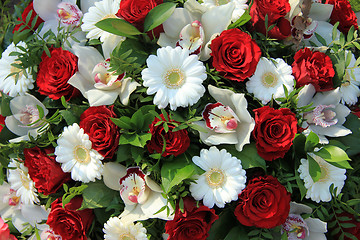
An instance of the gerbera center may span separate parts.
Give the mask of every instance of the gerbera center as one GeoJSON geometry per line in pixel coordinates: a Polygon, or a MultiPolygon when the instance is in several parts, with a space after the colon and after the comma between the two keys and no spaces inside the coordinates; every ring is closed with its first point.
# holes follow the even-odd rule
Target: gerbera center
{"type": "Polygon", "coordinates": [[[90,154],[88,148],[87,150],[84,146],[78,145],[80,146],[76,146],[74,150],[74,154],[76,161],[80,162],[81,163],[89,163],[91,158],[90,159],[90,154]]]}
{"type": "Polygon", "coordinates": [[[121,240],[135,240],[134,236],[128,233],[124,233],[120,235],[118,239],[121,240]]]}
{"type": "Polygon", "coordinates": [[[215,168],[211,168],[206,174],[206,180],[209,186],[213,188],[217,188],[222,186],[225,181],[225,176],[222,170],[215,168]]]}
{"type": "Polygon", "coordinates": [[[168,88],[175,89],[180,88],[184,83],[184,75],[180,69],[172,69],[168,71],[167,71],[164,77],[165,84],[168,88]]]}
{"type": "Polygon", "coordinates": [[[262,78],[262,82],[264,86],[268,88],[273,87],[277,84],[278,80],[277,76],[273,73],[272,72],[268,72],[264,74],[263,74],[262,78]]]}

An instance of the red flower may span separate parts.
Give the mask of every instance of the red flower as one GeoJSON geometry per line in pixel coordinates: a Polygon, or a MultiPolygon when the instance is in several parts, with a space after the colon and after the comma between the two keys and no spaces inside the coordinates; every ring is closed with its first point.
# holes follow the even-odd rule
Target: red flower
{"type": "Polygon", "coordinates": [[[82,201],[82,197],[74,197],[70,202],[66,204],[64,208],[62,206],[61,198],[56,199],[51,205],[51,211],[46,222],[55,233],[61,236],[63,240],[87,240],[86,233],[90,226],[92,222],[94,217],[92,209],[76,210],[81,207],[82,201]]]}
{"type": "Polygon", "coordinates": [[[290,36],[291,32],[291,26],[289,21],[285,17],[291,8],[288,0],[254,0],[250,10],[250,15],[252,18],[251,20],[256,30],[260,32],[265,35],[266,34],[265,23],[265,16],[268,15],[268,27],[275,24],[275,26],[268,33],[269,37],[281,40],[286,38],[286,37],[290,36]]]}
{"type": "Polygon", "coordinates": [[[0,133],[5,125],[5,118],[7,117],[5,117],[0,114],[0,133]]]}
{"type": "Polygon", "coordinates": [[[211,47],[212,51],[211,55],[213,58],[213,65],[217,71],[221,72],[224,76],[231,80],[239,81],[243,81],[254,73],[257,65],[261,56],[261,51],[255,41],[251,39],[250,35],[247,34],[236,28],[234,29],[226,30],[221,33],[218,37],[211,41],[211,47]]]}
{"type": "Polygon", "coordinates": [[[81,114],[80,118],[80,122],[79,126],[84,129],[84,132],[89,135],[89,138],[92,143],[92,148],[97,151],[105,158],[109,158],[109,159],[113,157],[118,147],[120,135],[119,131],[120,129],[112,122],[110,118],[116,118],[117,116],[113,110],[113,106],[108,107],[104,106],[99,106],[95,107],[91,107],[86,110],[81,114]]]}
{"type": "Polygon", "coordinates": [[[304,48],[296,52],[292,66],[292,71],[297,83],[295,87],[301,87],[311,83],[315,87],[316,91],[327,91],[333,89],[333,84],[332,79],[335,75],[335,71],[330,57],[323,53],[318,51],[312,51],[308,48],[304,48]]]}
{"type": "Polygon", "coordinates": [[[149,152],[153,153],[154,151],[158,153],[162,153],[164,143],[163,139],[165,139],[166,147],[164,152],[162,155],[163,157],[171,155],[178,156],[186,151],[190,144],[190,140],[188,136],[188,132],[184,129],[175,132],[171,131],[176,127],[171,122],[178,123],[180,122],[169,119],[168,126],[168,131],[166,132],[164,128],[164,124],[163,123],[156,125],[160,120],[166,121],[164,117],[161,113],[161,119],[156,118],[150,125],[150,132],[152,136],[151,140],[147,143],[147,147],[149,152]]]}
{"type": "Polygon", "coordinates": [[[246,188],[241,193],[239,196],[239,201],[234,213],[240,223],[246,226],[253,226],[261,228],[272,228],[284,223],[289,214],[291,196],[284,186],[282,186],[276,178],[270,175],[267,175],[254,178],[250,180],[246,188]]]}
{"type": "Polygon", "coordinates": [[[61,48],[50,48],[51,57],[48,57],[44,50],[42,57],[41,56],[42,61],[39,66],[39,70],[36,81],[40,93],[49,97],[55,100],[60,99],[63,95],[67,101],[81,93],[75,88],[66,82],[78,71],[78,63],[77,65],[78,58],[72,53],[61,48]]]}
{"type": "Polygon", "coordinates": [[[271,161],[275,159],[284,157],[285,153],[289,150],[293,143],[292,142],[297,132],[297,120],[295,115],[290,109],[286,108],[282,108],[277,110],[272,108],[268,106],[265,106],[254,110],[255,114],[255,127],[253,133],[253,135],[256,140],[256,145],[258,154],[267,161],[271,161]]]}
{"type": "Polygon", "coordinates": [[[164,0],[122,0],[120,3],[120,8],[116,15],[117,16],[125,20],[135,26],[139,31],[143,31],[144,29],[144,21],[146,16],[150,10],[151,10],[158,5],[164,2],[162,1],[164,0]]]}
{"type": "Polygon", "coordinates": [[[184,213],[177,206],[174,219],[166,222],[165,229],[166,233],[169,234],[168,240],[202,240],[207,238],[209,234],[208,233],[214,221],[218,219],[218,216],[216,215],[214,210],[202,205],[196,208],[196,202],[191,197],[183,198],[184,204],[184,213]]]}
{"type": "Polygon", "coordinates": [[[10,230],[8,224],[4,222],[2,218],[0,216],[0,240],[17,240],[17,239],[14,235],[10,234],[10,230]]]}
{"type": "Polygon", "coordinates": [[[29,174],[32,180],[33,180],[38,191],[46,195],[54,193],[66,182],[71,180],[70,174],[62,171],[60,164],[56,162],[53,148],[40,149],[38,146],[33,148],[28,148],[24,149],[24,153],[25,159],[24,165],[28,168],[29,174]]]}
{"type": "MultiPolygon", "coordinates": [[[[346,231],[345,232],[349,233],[360,239],[360,220],[356,220],[355,216],[354,215],[347,212],[343,212],[341,213],[336,215],[337,218],[344,219],[345,217],[349,220],[340,220],[340,224],[348,223],[356,225],[354,227],[348,228],[344,228],[342,229],[346,231]]],[[[340,239],[341,231],[340,231],[334,236],[332,236],[336,239],[340,239]]],[[[341,227],[337,225],[330,229],[329,228],[329,232],[335,231],[333,230],[335,229],[341,227]]],[[[346,236],[342,239],[346,240],[350,240],[353,239],[346,236]]],[[[332,218],[332,221],[335,221],[335,216],[333,220],[332,218]]]]}
{"type": "Polygon", "coordinates": [[[347,34],[351,26],[354,26],[355,30],[358,30],[357,18],[353,10],[352,9],[350,4],[348,0],[327,0],[325,4],[330,4],[334,5],[334,7],[330,17],[330,23],[334,25],[337,22],[339,22],[339,26],[338,29],[345,34],[347,34]]]}
{"type": "MultiPolygon", "coordinates": [[[[33,6],[33,1],[31,1],[29,5],[25,8],[21,16],[21,20],[19,17],[18,20],[19,21],[21,21],[26,22],[26,18],[31,10],[32,10],[31,18],[30,19],[29,24],[30,26],[37,14],[34,9],[33,6]]],[[[37,29],[39,25],[43,22],[45,21],[39,17],[38,18],[34,27],[34,29],[37,29]]],[[[22,25],[24,25],[24,23],[20,23],[15,26],[13,30],[13,33],[19,30],[22,25]]],[[[25,29],[29,29],[29,27],[27,25],[22,31],[25,29]]]]}

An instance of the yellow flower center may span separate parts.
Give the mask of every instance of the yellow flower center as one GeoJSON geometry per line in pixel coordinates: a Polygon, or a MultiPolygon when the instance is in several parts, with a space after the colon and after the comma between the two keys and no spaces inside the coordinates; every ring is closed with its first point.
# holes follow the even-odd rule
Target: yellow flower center
{"type": "Polygon", "coordinates": [[[133,236],[128,233],[124,233],[120,235],[118,239],[121,240],[135,240],[134,236],[133,236]]]}
{"type": "Polygon", "coordinates": [[[225,176],[222,170],[215,168],[211,168],[210,171],[206,172],[206,180],[209,186],[213,188],[217,188],[221,186],[222,186],[225,181],[225,176]]]}
{"type": "Polygon", "coordinates": [[[271,72],[269,72],[265,73],[262,77],[262,82],[264,86],[268,88],[273,87],[276,85],[278,80],[276,75],[275,74],[271,72]]]}
{"type": "Polygon", "coordinates": [[[74,150],[74,154],[75,160],[81,163],[89,163],[91,158],[90,159],[90,155],[89,150],[84,147],[85,146],[77,145],[74,150]]]}
{"type": "Polygon", "coordinates": [[[321,169],[321,174],[320,179],[316,182],[324,182],[328,181],[330,174],[329,170],[327,166],[325,164],[321,163],[318,162],[319,165],[321,169]]]}
{"type": "Polygon", "coordinates": [[[184,76],[181,70],[179,69],[172,69],[168,71],[167,71],[164,77],[164,82],[167,87],[171,89],[176,89],[181,87],[184,83],[184,76]]]}

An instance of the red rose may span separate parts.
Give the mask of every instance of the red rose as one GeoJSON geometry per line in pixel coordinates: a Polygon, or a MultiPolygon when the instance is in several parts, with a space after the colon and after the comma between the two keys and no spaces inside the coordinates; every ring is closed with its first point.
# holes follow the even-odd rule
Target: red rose
{"type": "MultiPolygon", "coordinates": [[[[19,17],[18,20],[19,21],[21,21],[26,22],[26,18],[31,10],[32,10],[31,18],[30,19],[29,24],[30,26],[37,14],[34,9],[33,6],[33,2],[31,1],[29,5],[25,8],[21,16],[21,20],[19,17]]],[[[45,21],[39,17],[38,18],[34,27],[34,29],[37,29],[39,25],[43,22],[45,21]]],[[[20,23],[15,26],[13,30],[13,33],[19,30],[22,25],[24,25],[24,23],[20,23]]],[[[29,29],[29,27],[27,25],[22,31],[25,29],[29,29]]]]}
{"type": "Polygon", "coordinates": [[[81,114],[80,118],[80,122],[79,126],[84,129],[84,132],[89,135],[89,138],[92,143],[92,148],[99,152],[104,158],[112,158],[114,155],[118,147],[120,134],[119,131],[120,129],[112,122],[110,118],[116,118],[117,116],[113,110],[113,106],[108,107],[104,106],[98,106],[96,107],[91,107],[86,110],[81,114]]]}
{"type": "Polygon", "coordinates": [[[5,125],[5,118],[7,117],[5,117],[0,114],[0,133],[5,125]]]}
{"type": "Polygon", "coordinates": [[[46,222],[55,233],[61,236],[63,240],[87,240],[86,232],[90,227],[94,217],[92,209],[76,210],[81,207],[82,201],[82,197],[74,197],[70,202],[66,204],[64,208],[62,206],[61,198],[56,199],[51,205],[51,209],[47,222],[46,222]]]}
{"type": "Polygon", "coordinates": [[[177,207],[174,219],[166,222],[165,229],[166,233],[169,234],[168,240],[186,240],[184,239],[193,240],[202,240],[207,238],[209,234],[208,233],[214,221],[218,219],[218,216],[216,215],[214,210],[202,205],[196,208],[196,202],[190,197],[183,198],[184,204],[184,213],[177,207]]]}
{"type": "Polygon", "coordinates": [[[171,131],[176,127],[171,122],[178,123],[180,122],[169,119],[168,126],[168,131],[166,132],[164,128],[164,124],[162,123],[158,125],[157,124],[160,120],[165,121],[165,117],[161,114],[161,120],[157,118],[150,124],[150,132],[152,135],[151,140],[147,143],[147,147],[149,152],[153,153],[154,151],[158,153],[162,153],[164,143],[163,138],[166,142],[166,147],[164,152],[162,155],[163,157],[171,155],[178,156],[186,151],[190,144],[190,140],[188,136],[188,132],[184,129],[175,132],[171,131]]]}
{"type": "Polygon", "coordinates": [[[269,175],[254,178],[250,180],[246,187],[239,196],[239,201],[234,213],[240,223],[246,226],[254,226],[260,228],[272,228],[284,223],[289,214],[291,196],[284,186],[280,184],[278,180],[274,177],[269,175]]]}
{"type": "Polygon", "coordinates": [[[29,174],[32,180],[33,180],[38,191],[46,195],[54,193],[66,182],[71,180],[70,173],[64,173],[62,169],[60,164],[56,162],[53,148],[49,148],[41,149],[38,146],[33,148],[28,148],[24,149],[25,160],[24,164],[28,169],[29,174]]]}
{"type": "Polygon", "coordinates": [[[286,108],[282,108],[277,110],[272,108],[268,106],[265,106],[254,110],[255,114],[255,129],[254,127],[253,135],[256,140],[256,145],[258,154],[267,161],[271,161],[275,159],[284,157],[285,153],[289,150],[293,143],[293,140],[297,131],[297,120],[295,115],[290,109],[286,108]]]}
{"type": "Polygon", "coordinates": [[[44,50],[42,57],[41,56],[42,61],[39,66],[39,70],[36,81],[40,93],[49,97],[55,100],[60,99],[63,95],[67,101],[81,93],[75,88],[66,82],[78,71],[78,63],[77,65],[78,58],[72,53],[61,48],[50,48],[51,57],[48,57],[44,50]]]}
{"type": "Polygon", "coordinates": [[[296,52],[294,58],[295,61],[293,62],[292,67],[293,74],[297,82],[296,87],[301,87],[311,83],[315,87],[316,91],[328,91],[333,89],[333,84],[332,79],[335,75],[335,71],[330,57],[323,53],[318,51],[312,51],[308,48],[304,48],[296,52]]]}
{"type": "Polygon", "coordinates": [[[265,16],[268,15],[268,27],[275,25],[268,33],[269,37],[281,40],[286,38],[286,37],[290,36],[291,32],[291,26],[289,21],[285,17],[291,8],[288,0],[254,0],[250,10],[250,15],[252,18],[251,20],[256,30],[260,32],[265,35],[266,34],[265,23],[265,16]]]}
{"type": "Polygon", "coordinates": [[[143,26],[145,18],[149,11],[151,10],[158,5],[164,2],[162,1],[164,0],[122,0],[120,3],[120,8],[117,13],[116,16],[125,20],[135,26],[139,31],[143,31],[144,30],[144,26],[143,26]]]}
{"type": "Polygon", "coordinates": [[[352,9],[350,4],[348,0],[327,0],[325,4],[330,4],[334,5],[334,7],[330,17],[330,23],[334,25],[336,22],[340,22],[339,23],[338,29],[345,34],[347,34],[351,26],[354,26],[355,30],[358,30],[357,18],[353,10],[352,9]]]}
{"type": "Polygon", "coordinates": [[[211,41],[211,48],[212,52],[211,55],[213,58],[213,65],[217,71],[221,72],[227,78],[231,80],[239,81],[243,81],[254,73],[257,65],[261,56],[261,51],[255,41],[251,39],[250,35],[247,34],[236,28],[234,29],[226,30],[221,33],[218,37],[211,41]]]}

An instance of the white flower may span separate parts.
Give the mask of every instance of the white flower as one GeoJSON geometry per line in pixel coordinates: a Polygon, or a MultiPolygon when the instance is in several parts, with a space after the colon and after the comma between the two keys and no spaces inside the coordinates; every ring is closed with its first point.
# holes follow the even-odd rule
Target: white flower
{"type": "Polygon", "coordinates": [[[148,67],[142,71],[143,85],[148,88],[146,93],[149,95],[156,93],[153,102],[160,108],[165,108],[169,103],[171,110],[175,110],[179,107],[186,107],[194,104],[203,96],[205,89],[202,83],[207,77],[205,68],[202,62],[199,61],[196,55],[189,55],[189,50],[178,47],[174,49],[170,47],[165,47],[157,49],[157,56],[151,54],[146,61],[148,67]]]}
{"type": "Polygon", "coordinates": [[[195,200],[203,200],[203,204],[211,209],[214,205],[214,204],[221,208],[225,207],[225,204],[238,199],[238,196],[245,187],[246,179],[246,172],[242,169],[241,160],[234,157],[224,149],[219,151],[216,147],[210,147],[210,150],[202,149],[200,153],[200,157],[194,156],[191,160],[199,167],[206,171],[205,173],[199,176],[195,183],[190,183],[190,191],[195,200]]]}
{"type": "Polygon", "coordinates": [[[122,104],[127,105],[129,101],[130,94],[140,85],[136,82],[131,80],[131,78],[126,78],[125,74],[120,76],[108,71],[109,67],[108,60],[105,61],[99,52],[95,48],[75,45],[72,48],[74,53],[78,58],[78,72],[73,75],[69,80],[68,83],[80,90],[84,97],[88,99],[90,106],[112,105],[119,96],[122,104]]]}
{"type": "Polygon", "coordinates": [[[25,42],[19,42],[16,46],[12,42],[2,54],[0,61],[0,91],[12,97],[20,95],[24,95],[28,90],[34,88],[34,80],[30,73],[28,69],[20,69],[10,64],[20,64],[20,61],[17,61],[18,56],[10,56],[10,52],[15,52],[24,53],[18,46],[26,48],[25,42]],[[9,77],[9,73],[10,74],[19,72],[17,81],[16,78],[16,74],[9,77]]]}
{"type": "Polygon", "coordinates": [[[112,217],[104,224],[104,228],[103,230],[105,234],[104,237],[105,240],[131,239],[142,240],[147,240],[146,230],[143,226],[142,223],[139,222],[135,224],[132,222],[125,222],[121,219],[117,217],[112,217]]]}
{"type": "Polygon", "coordinates": [[[345,136],[353,132],[342,125],[346,122],[346,118],[350,113],[350,109],[344,105],[340,104],[340,100],[341,96],[339,92],[339,88],[331,91],[323,92],[319,92],[314,96],[316,91],[313,85],[309,84],[304,87],[299,93],[298,98],[298,107],[304,106],[310,103],[314,103],[310,106],[316,108],[310,112],[304,113],[304,118],[307,120],[303,123],[302,127],[306,129],[303,134],[307,135],[311,131],[317,134],[322,144],[326,144],[329,142],[325,136],[334,137],[338,137],[345,136]]]}
{"type": "Polygon", "coordinates": [[[214,8],[208,9],[194,0],[189,0],[184,3],[184,8],[176,8],[172,15],[163,23],[164,33],[161,33],[158,42],[161,47],[169,46],[173,47],[178,46],[189,49],[191,53],[199,54],[201,60],[206,62],[210,57],[211,50],[209,47],[211,40],[223,31],[226,30],[231,21],[232,13],[234,9],[234,4],[230,3],[225,5],[213,7],[214,8]]]}
{"type": "Polygon", "coordinates": [[[329,189],[331,184],[334,184],[334,188],[338,188],[336,194],[340,193],[345,182],[346,176],[346,170],[334,166],[330,164],[320,157],[313,153],[308,153],[310,157],[312,157],[319,165],[321,169],[321,176],[318,181],[314,182],[309,172],[309,161],[306,159],[301,159],[301,163],[298,170],[300,174],[300,178],[304,180],[304,185],[307,190],[306,198],[310,198],[318,203],[321,201],[325,202],[329,202],[332,197],[329,189]]]}
{"type": "Polygon", "coordinates": [[[4,182],[0,187],[0,215],[2,219],[10,218],[13,224],[18,231],[22,232],[26,230],[25,224],[28,223],[32,226],[34,226],[38,223],[42,222],[42,221],[47,219],[48,213],[45,209],[45,207],[32,204],[25,204],[21,202],[20,197],[16,196],[16,191],[12,189],[8,183],[4,182]]]}
{"type": "Polygon", "coordinates": [[[339,90],[341,97],[341,103],[344,104],[352,105],[356,104],[360,95],[360,91],[359,87],[360,83],[360,69],[359,67],[355,67],[355,64],[356,60],[354,54],[348,51],[346,51],[346,56],[350,55],[351,59],[349,65],[346,67],[345,72],[343,79],[344,83],[341,85],[339,90]]]}
{"type": "Polygon", "coordinates": [[[226,0],[222,1],[216,0],[204,0],[203,3],[204,6],[208,8],[213,8],[211,7],[219,6],[227,4],[231,2],[234,3],[235,7],[234,11],[233,11],[231,20],[232,22],[236,22],[245,12],[246,9],[248,9],[247,0],[226,0]]]}
{"type": "Polygon", "coordinates": [[[312,213],[312,208],[305,205],[296,203],[294,202],[290,202],[290,210],[289,215],[284,224],[282,224],[282,232],[287,232],[288,240],[301,240],[299,239],[308,240],[326,240],[325,234],[327,231],[327,223],[322,221],[318,219],[311,218],[311,217],[304,219],[299,214],[308,213],[312,213]]]}
{"type": "Polygon", "coordinates": [[[48,124],[44,122],[40,119],[39,111],[37,107],[42,108],[45,117],[48,113],[48,111],[42,103],[32,95],[27,94],[24,96],[20,96],[13,98],[10,102],[10,108],[13,115],[6,117],[5,122],[6,127],[12,132],[20,137],[10,140],[10,142],[14,142],[25,141],[29,140],[29,135],[35,137],[40,134],[39,129],[48,127],[48,124]]]}
{"type": "Polygon", "coordinates": [[[61,167],[64,172],[71,172],[71,178],[76,181],[87,183],[96,179],[101,179],[101,175],[103,170],[103,165],[101,161],[104,158],[99,153],[92,148],[92,144],[90,140],[88,135],[84,133],[84,131],[76,122],[72,125],[64,128],[63,133],[57,141],[58,146],[55,149],[56,161],[61,163],[61,167]]]}
{"type": "Polygon", "coordinates": [[[274,99],[281,97],[285,97],[284,88],[283,86],[284,84],[289,92],[293,91],[294,81],[294,77],[292,74],[292,67],[287,64],[284,60],[280,58],[274,59],[269,59],[262,57],[259,62],[257,66],[256,70],[253,76],[249,78],[249,80],[246,84],[246,88],[249,93],[253,93],[255,97],[261,100],[263,104],[267,104],[273,96],[274,99]]]}
{"type": "Polygon", "coordinates": [[[207,132],[199,131],[200,138],[204,143],[208,145],[231,144],[235,144],[236,150],[241,151],[244,145],[250,143],[250,136],[255,125],[255,121],[247,110],[247,102],[243,93],[235,93],[230,90],[217,88],[209,84],[208,88],[210,95],[218,102],[214,104],[208,104],[203,113],[205,121],[195,122],[199,125],[206,129],[207,132]],[[223,106],[218,109],[223,108],[228,110],[216,113],[215,114],[216,109],[212,107],[221,105],[223,106]]]}
{"type": "Polygon", "coordinates": [[[109,162],[104,165],[104,172],[103,177],[105,185],[113,190],[120,191],[120,195],[125,204],[125,208],[120,216],[122,221],[129,222],[140,221],[152,218],[157,218],[165,220],[172,220],[174,216],[173,214],[174,210],[164,197],[162,195],[162,191],[160,186],[149,178],[149,176],[144,174],[138,167],[132,167],[127,169],[123,166],[117,163],[109,162]],[[170,215],[168,216],[166,210],[156,213],[159,210],[166,205],[170,210],[170,215]]]}
{"type": "Polygon", "coordinates": [[[38,203],[39,201],[34,182],[31,179],[28,173],[28,168],[24,166],[24,163],[16,161],[15,159],[10,159],[10,162],[8,166],[10,168],[15,168],[13,169],[9,169],[8,172],[8,181],[10,185],[11,189],[12,189],[16,192],[16,196],[20,198],[20,202],[24,204],[31,204],[38,203]]]}

